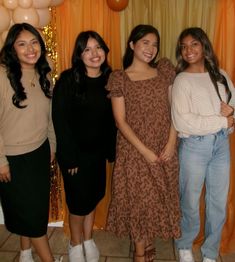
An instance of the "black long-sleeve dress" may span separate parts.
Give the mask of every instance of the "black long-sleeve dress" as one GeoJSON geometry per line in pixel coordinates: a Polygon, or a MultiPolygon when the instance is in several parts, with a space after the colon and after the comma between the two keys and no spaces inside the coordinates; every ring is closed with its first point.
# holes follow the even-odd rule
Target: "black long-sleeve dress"
{"type": "Polygon", "coordinates": [[[104,196],[106,183],[106,158],[110,161],[114,161],[115,151],[116,129],[112,113],[111,103],[107,96],[107,91],[105,90],[106,80],[103,74],[99,77],[93,78],[86,76],[84,81],[85,91],[82,97],[77,91],[77,84],[74,79],[72,69],[63,72],[56,84],[54,90],[52,106],[52,115],[57,141],[57,159],[63,175],[66,196],[66,200],[70,213],[77,215],[86,215],[90,213],[104,196]],[[78,167],[78,172],[73,175],[69,174],[68,169],[78,167]]]}

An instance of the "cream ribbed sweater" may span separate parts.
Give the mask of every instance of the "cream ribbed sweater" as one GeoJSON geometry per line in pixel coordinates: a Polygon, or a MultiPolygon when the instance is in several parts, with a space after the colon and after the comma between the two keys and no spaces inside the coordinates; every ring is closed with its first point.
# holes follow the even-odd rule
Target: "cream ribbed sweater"
{"type": "Polygon", "coordinates": [[[25,89],[27,98],[21,105],[27,105],[27,108],[20,109],[14,106],[12,102],[12,97],[14,92],[6,75],[6,70],[2,67],[0,67],[0,166],[7,165],[7,160],[6,155],[18,155],[33,151],[39,147],[48,137],[51,145],[51,150],[55,153],[55,136],[50,114],[51,101],[45,96],[40,87],[38,80],[39,75],[35,75],[35,70],[23,70],[23,75],[21,81],[25,89]],[[31,82],[34,82],[35,86],[31,86],[31,82]]]}
{"type": "MultiPolygon", "coordinates": [[[[183,72],[178,74],[174,82],[172,90],[172,117],[174,125],[179,134],[180,137],[187,137],[190,135],[205,135],[217,132],[223,128],[227,128],[227,118],[220,115],[220,101],[213,85],[211,81],[208,73],[193,73],[183,72]]],[[[232,98],[229,104],[235,107],[235,90],[232,83],[227,74],[223,71],[221,71],[228,81],[229,87],[232,93],[232,98]]],[[[224,86],[219,83],[219,91],[223,101],[226,101],[226,95],[224,86]]]]}

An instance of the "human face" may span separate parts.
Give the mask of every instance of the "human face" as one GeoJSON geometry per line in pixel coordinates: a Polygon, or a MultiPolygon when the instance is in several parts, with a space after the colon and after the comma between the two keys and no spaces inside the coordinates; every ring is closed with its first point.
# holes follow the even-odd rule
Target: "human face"
{"type": "Polygon", "coordinates": [[[14,44],[14,48],[22,68],[34,68],[37,62],[41,55],[41,47],[38,39],[31,32],[24,30],[19,34],[14,44]]]}
{"type": "Polygon", "coordinates": [[[89,38],[87,42],[86,48],[84,50],[81,55],[81,57],[84,63],[87,70],[89,76],[89,72],[94,71],[100,71],[100,66],[102,65],[105,60],[105,52],[97,41],[97,40],[93,38],[89,38]]]}
{"type": "Polygon", "coordinates": [[[138,60],[142,62],[149,63],[154,59],[156,55],[158,50],[157,47],[157,36],[151,32],[140,39],[134,44],[133,42],[130,42],[130,46],[134,52],[134,59],[138,60]]]}
{"type": "Polygon", "coordinates": [[[183,58],[189,65],[189,67],[195,65],[204,66],[204,57],[203,48],[201,42],[197,40],[190,35],[187,35],[181,42],[181,54],[183,58]]]}

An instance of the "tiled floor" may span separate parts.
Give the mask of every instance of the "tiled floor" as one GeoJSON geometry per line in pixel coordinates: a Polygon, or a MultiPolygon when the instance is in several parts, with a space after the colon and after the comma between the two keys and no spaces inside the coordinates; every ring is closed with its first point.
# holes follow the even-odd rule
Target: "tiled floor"
{"type": "MultiPolygon", "coordinates": [[[[132,262],[132,251],[131,244],[128,238],[123,239],[119,239],[112,235],[108,233],[101,230],[95,230],[94,237],[97,244],[101,253],[100,262],[132,262]]],[[[19,254],[19,237],[15,235],[10,233],[5,229],[4,225],[0,225],[0,262],[18,262],[19,254]]],[[[48,235],[50,240],[50,244],[55,257],[59,257],[63,254],[63,262],[68,262],[67,250],[68,240],[64,233],[62,228],[58,227],[49,227],[48,231],[48,235]]],[[[173,262],[178,261],[177,254],[174,248],[172,240],[168,241],[164,241],[157,239],[156,242],[156,249],[157,253],[155,262],[173,262]]],[[[235,253],[221,257],[216,261],[220,262],[235,262],[235,253]]],[[[197,251],[194,253],[196,261],[201,261],[200,251],[197,251]]],[[[35,252],[33,255],[36,262],[40,262],[35,252]]]]}

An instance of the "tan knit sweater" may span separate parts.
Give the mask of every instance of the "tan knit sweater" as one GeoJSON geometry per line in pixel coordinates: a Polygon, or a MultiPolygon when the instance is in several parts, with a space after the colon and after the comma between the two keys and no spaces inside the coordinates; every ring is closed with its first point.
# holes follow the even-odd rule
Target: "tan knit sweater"
{"type": "Polygon", "coordinates": [[[51,116],[51,100],[45,96],[39,84],[39,76],[36,74],[34,69],[24,69],[23,72],[21,81],[26,92],[27,98],[22,104],[28,106],[22,109],[15,107],[12,102],[12,97],[14,92],[7,77],[5,68],[0,65],[0,167],[8,164],[6,156],[9,155],[18,155],[33,151],[39,147],[48,137],[49,139],[52,152],[55,152],[55,136],[51,116]]]}
{"type": "MultiPolygon", "coordinates": [[[[181,72],[175,79],[172,90],[172,117],[174,125],[179,134],[180,137],[187,137],[191,135],[204,135],[216,133],[223,128],[227,128],[227,118],[220,115],[220,101],[208,73],[195,73],[181,72]]],[[[221,71],[226,78],[232,94],[232,97],[229,104],[235,108],[235,90],[231,81],[226,73],[221,70],[221,71]]],[[[226,95],[224,86],[218,83],[219,91],[223,101],[226,101],[226,95]]]]}

